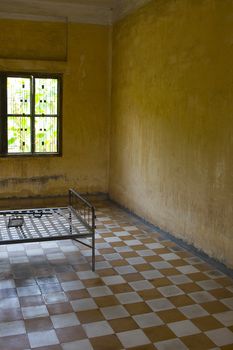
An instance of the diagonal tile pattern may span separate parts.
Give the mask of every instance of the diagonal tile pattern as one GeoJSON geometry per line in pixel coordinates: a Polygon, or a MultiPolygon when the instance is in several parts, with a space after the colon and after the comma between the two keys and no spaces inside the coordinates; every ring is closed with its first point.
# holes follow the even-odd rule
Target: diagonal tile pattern
{"type": "Polygon", "coordinates": [[[4,246],[0,246],[0,350],[24,350],[28,349],[41,350],[122,350],[126,349],[139,350],[180,350],[191,349],[198,350],[213,349],[233,350],[233,281],[214,267],[167,239],[153,229],[108,201],[96,201],[97,215],[96,246],[97,250],[96,261],[96,272],[92,272],[90,266],[91,257],[89,249],[69,241],[49,242],[4,246]]]}

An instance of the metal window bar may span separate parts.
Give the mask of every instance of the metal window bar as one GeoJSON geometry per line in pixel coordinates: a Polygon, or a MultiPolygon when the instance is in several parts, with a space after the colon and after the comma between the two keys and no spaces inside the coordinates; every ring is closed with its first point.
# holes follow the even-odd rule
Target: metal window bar
{"type": "Polygon", "coordinates": [[[69,206],[65,207],[45,208],[26,209],[16,210],[10,210],[0,211],[0,245],[9,244],[33,242],[55,240],[72,239],[92,249],[92,270],[95,271],[95,208],[84,198],[71,188],[69,191],[69,206]],[[9,218],[23,218],[24,222],[22,226],[19,227],[9,226],[9,218]],[[91,243],[82,241],[82,239],[91,240],[91,243]]]}

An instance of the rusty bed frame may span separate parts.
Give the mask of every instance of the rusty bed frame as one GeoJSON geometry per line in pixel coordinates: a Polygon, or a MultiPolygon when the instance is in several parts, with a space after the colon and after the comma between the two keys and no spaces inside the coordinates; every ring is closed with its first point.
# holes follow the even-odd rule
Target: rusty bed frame
{"type": "Polygon", "coordinates": [[[0,211],[0,245],[21,243],[45,241],[71,239],[76,241],[92,249],[92,270],[95,271],[95,209],[93,205],[76,191],[70,188],[68,192],[69,200],[69,205],[66,207],[40,208],[13,210],[6,210],[0,211]],[[82,239],[86,239],[85,243],[82,239]]]}

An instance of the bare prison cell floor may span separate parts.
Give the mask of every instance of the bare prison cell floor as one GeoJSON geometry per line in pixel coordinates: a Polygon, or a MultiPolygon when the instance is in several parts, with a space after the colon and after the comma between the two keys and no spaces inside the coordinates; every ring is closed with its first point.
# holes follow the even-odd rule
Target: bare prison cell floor
{"type": "Polygon", "coordinates": [[[96,259],[96,272],[92,273],[90,264],[91,254],[90,249],[77,245],[71,241],[60,241],[1,246],[0,251],[0,350],[25,350],[29,349],[52,350],[120,350],[124,349],[145,350],[156,349],[160,350],[211,349],[233,349],[233,281],[215,268],[189,252],[178,246],[132,216],[107,201],[95,203],[97,208],[96,259]]]}

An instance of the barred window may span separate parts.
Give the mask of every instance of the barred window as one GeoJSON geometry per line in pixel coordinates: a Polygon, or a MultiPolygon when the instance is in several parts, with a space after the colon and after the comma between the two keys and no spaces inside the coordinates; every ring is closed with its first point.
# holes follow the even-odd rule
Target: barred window
{"type": "Polygon", "coordinates": [[[57,155],[61,154],[61,75],[24,74],[6,73],[0,73],[0,96],[1,100],[0,109],[0,152],[1,156],[9,156],[13,155],[17,156],[30,155],[57,155]]]}

